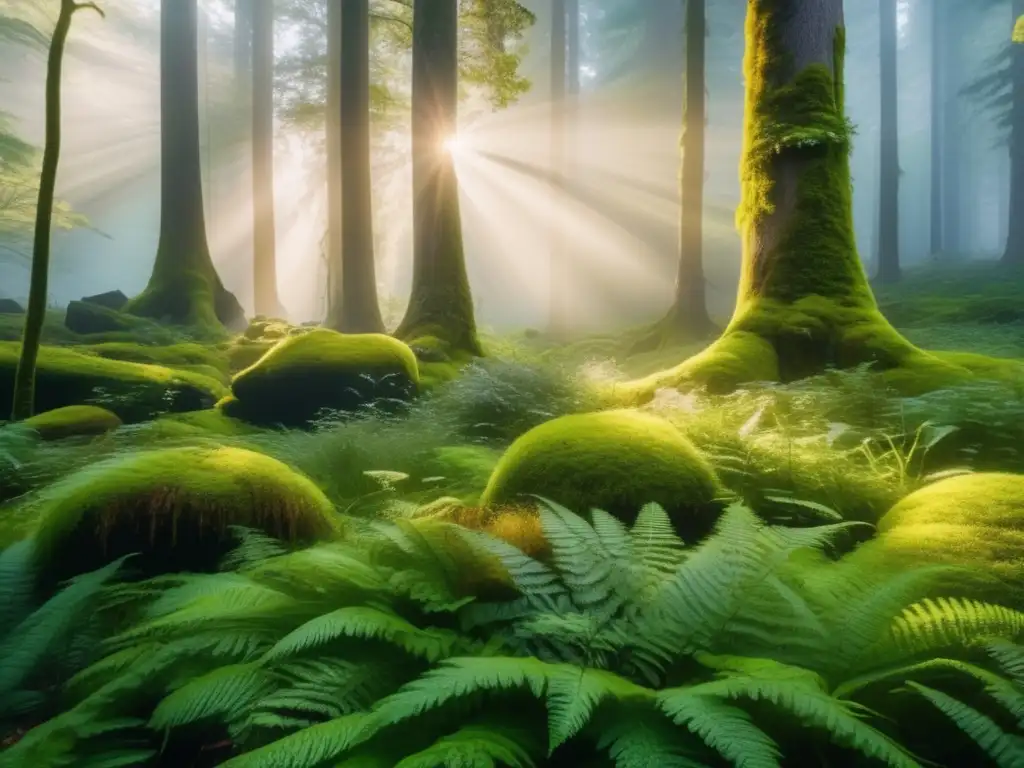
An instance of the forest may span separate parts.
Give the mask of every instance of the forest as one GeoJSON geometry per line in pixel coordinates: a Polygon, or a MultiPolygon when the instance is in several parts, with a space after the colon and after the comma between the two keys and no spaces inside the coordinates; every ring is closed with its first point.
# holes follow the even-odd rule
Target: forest
{"type": "Polygon", "coordinates": [[[845,768],[1024,768],[1024,0],[0,0],[0,768],[845,768]]]}

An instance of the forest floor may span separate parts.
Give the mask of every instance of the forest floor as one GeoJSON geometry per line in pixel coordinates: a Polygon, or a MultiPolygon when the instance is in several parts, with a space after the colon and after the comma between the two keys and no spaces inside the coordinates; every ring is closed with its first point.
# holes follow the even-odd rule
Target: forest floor
{"type": "MultiPolygon", "coordinates": [[[[446,364],[420,357],[425,393],[397,411],[373,401],[356,414],[327,414],[307,428],[267,428],[230,415],[241,370],[268,369],[266,351],[312,334],[276,321],[255,321],[244,334],[215,341],[195,340],[148,323],[85,337],[66,330],[61,312],[47,319],[37,397],[59,416],[0,426],[0,636],[0,699],[26,703],[24,716],[0,707],[0,766],[7,749],[27,766],[79,764],[76,750],[142,765],[218,765],[229,755],[269,742],[265,765],[320,766],[360,742],[305,727],[328,716],[343,728],[372,709],[392,714],[365,730],[379,765],[449,764],[439,754],[504,755],[507,765],[661,765],[687,739],[733,760],[773,766],[776,742],[786,768],[829,764],[829,750],[849,748],[907,768],[919,766],[904,748],[946,765],[983,765],[976,744],[993,756],[1004,743],[973,710],[997,717],[1024,709],[1024,647],[995,645],[987,672],[960,662],[995,636],[1014,639],[1024,630],[1024,612],[957,599],[1024,607],[1024,381],[977,381],[908,398],[889,389],[868,368],[831,372],[789,384],[754,384],[728,395],[663,391],[640,411],[606,410],[608,385],[674,366],[702,345],[629,355],[631,332],[554,345],[535,333],[483,336],[488,357],[470,363],[444,384],[446,364]],[[549,721],[515,699],[495,723],[471,724],[450,739],[461,709],[411,738],[388,736],[405,695],[410,713],[440,708],[441,698],[408,703],[450,672],[451,692],[512,686],[515,679],[547,680],[549,721]],[[487,532],[554,568],[578,612],[562,617],[547,598],[517,616],[474,604],[511,585],[528,596],[541,568],[493,539],[505,576],[449,536],[453,523],[487,532]],[[956,669],[985,683],[996,704],[959,685],[948,700],[921,686],[921,706],[908,715],[898,691],[878,699],[871,683],[917,670],[956,669]],[[142,551],[142,576],[223,568],[233,572],[166,579],[114,593],[113,613],[93,612],[112,556],[142,551]],[[620,571],[654,579],[670,610],[655,621],[618,613],[616,633],[588,623],[604,601],[643,601],[625,576],[607,586],[620,571]],[[668,696],[661,709],[728,702],[701,715],[707,725],[646,734],[644,697],[668,696]],[[690,666],[663,666],[659,621],[681,616],[696,645],[690,666]],[[769,718],[751,731],[732,700],[744,696],[794,710],[803,724],[791,733],[769,718]],[[153,640],[180,655],[184,677],[154,695],[163,671],[147,667],[153,640]],[[575,695],[559,698],[569,668],[608,687],[573,714],[575,695]],[[523,502],[524,491],[580,511],[598,507],[636,527],[629,534],[595,512],[591,528],[566,510],[523,502]],[[604,729],[594,707],[601,696],[625,706],[621,729],[604,729]],[[986,577],[945,580],[929,564],[974,567],[986,577]],[[29,732],[61,711],[59,692],[70,678],[83,703],[29,732]],[[690,700],[674,680],[682,672],[712,687],[690,700]],[[315,545],[291,555],[254,530],[315,545]],[[230,676],[278,659],[274,680],[230,676]],[[862,703],[883,712],[870,729],[848,714],[862,703]],[[146,695],[106,694],[101,682],[124,671],[120,684],[146,695]],[[279,738],[285,731],[318,741],[314,753],[279,738]],[[688,543],[703,542],[691,559],[678,555],[673,529],[688,543]],[[124,633],[113,647],[99,641],[136,621],[149,629],[124,633]],[[506,714],[522,709],[527,727],[506,733],[506,714]],[[213,718],[224,726],[213,730],[168,729],[213,718]],[[59,580],[91,571],[48,601],[59,580]],[[829,731],[832,744],[809,741],[812,726],[829,731]],[[794,552],[816,549],[826,557],[789,562],[794,552]],[[946,715],[959,727],[932,738],[946,715]],[[344,675],[357,672],[373,683],[348,684],[344,675]],[[594,749],[620,757],[588,763],[594,749]],[[122,606],[152,599],[136,616],[122,606]],[[343,639],[366,644],[353,657],[343,639]],[[536,737],[550,727],[551,751],[536,737]],[[511,658],[492,658],[496,640],[511,658]],[[812,742],[819,756],[801,762],[812,742]]],[[[882,312],[915,344],[1024,361],[1024,282],[990,264],[921,269],[877,293],[882,312]]],[[[13,372],[21,317],[0,315],[0,396],[13,372]]],[[[319,392],[300,377],[276,392],[279,408],[290,408],[319,392]]],[[[400,372],[411,358],[385,338],[383,360],[400,372]]],[[[672,654],[683,647],[674,628],[672,654]]]]}

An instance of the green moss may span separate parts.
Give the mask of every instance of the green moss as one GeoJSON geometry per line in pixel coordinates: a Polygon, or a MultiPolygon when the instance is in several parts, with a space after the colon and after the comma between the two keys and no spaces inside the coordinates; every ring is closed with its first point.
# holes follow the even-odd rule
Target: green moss
{"type": "Polygon", "coordinates": [[[43,440],[56,440],[68,437],[100,435],[112,431],[121,425],[121,420],[113,413],[103,408],[87,405],[75,405],[59,408],[38,414],[22,422],[23,426],[34,429],[43,440]]]}
{"type": "Polygon", "coordinates": [[[108,359],[159,365],[166,367],[186,369],[204,366],[224,374],[228,372],[228,362],[227,355],[219,350],[204,345],[193,343],[182,343],[159,346],[149,346],[135,343],[117,342],[109,342],[80,347],[76,350],[108,359]]]}
{"type": "Polygon", "coordinates": [[[549,498],[582,515],[592,508],[601,508],[626,522],[631,522],[645,503],[657,502],[667,510],[682,535],[691,539],[707,534],[720,511],[714,502],[720,486],[712,467],[673,425],[657,417],[635,411],[619,410],[559,417],[529,431],[512,444],[497,465],[481,498],[481,505],[522,503],[525,494],[534,494],[549,498]]]}
{"type": "MultiPolygon", "coordinates": [[[[36,407],[41,412],[70,405],[101,404],[127,423],[147,420],[157,413],[196,410],[209,407],[226,393],[226,388],[217,381],[191,373],[153,365],[110,360],[64,348],[44,346],[40,351],[36,382],[36,407]]],[[[13,381],[20,347],[13,343],[0,343],[0,402],[9,402],[12,396],[13,381]]]]}
{"type": "Polygon", "coordinates": [[[127,303],[123,309],[124,313],[152,319],[165,323],[192,328],[211,338],[224,335],[224,328],[236,328],[245,322],[244,313],[236,298],[223,287],[207,255],[191,254],[192,260],[201,262],[201,267],[183,270],[177,260],[167,258],[159,252],[152,276],[145,290],[127,303]]]}
{"type": "Polygon", "coordinates": [[[148,574],[213,569],[234,543],[230,526],[252,527],[289,541],[304,543],[339,534],[341,527],[333,506],[312,482],[275,459],[251,451],[225,447],[185,447],[137,453],[100,462],[70,475],[44,492],[34,535],[36,560],[45,581],[51,583],[97,567],[110,559],[138,551],[132,565],[148,574]]]}
{"type": "Polygon", "coordinates": [[[233,400],[220,405],[225,414],[254,423],[268,425],[303,426],[316,419],[321,410],[353,411],[372,403],[383,405],[409,399],[419,388],[419,374],[416,358],[408,346],[397,340],[381,334],[343,334],[327,329],[317,329],[308,333],[288,337],[280,342],[256,363],[235,376],[232,383],[233,400]]]}
{"type": "Polygon", "coordinates": [[[256,434],[263,430],[238,419],[232,418],[227,415],[218,407],[199,411],[169,415],[160,418],[155,423],[173,432],[176,425],[194,430],[199,434],[229,437],[256,434]]]}
{"type": "Polygon", "coordinates": [[[940,564],[977,569],[977,575],[959,572],[948,577],[948,589],[984,598],[1020,603],[1024,597],[1024,475],[992,473],[978,473],[946,479],[927,486],[911,494],[898,503],[879,521],[877,537],[846,558],[850,567],[883,567],[891,570],[925,564],[940,564]]]}
{"type": "Polygon", "coordinates": [[[236,373],[253,365],[276,345],[277,341],[267,340],[251,340],[242,336],[233,340],[225,349],[230,372],[236,373]]]}
{"type": "Polygon", "coordinates": [[[1013,32],[1012,37],[1013,42],[1024,44],[1024,16],[1017,19],[1013,32]]]}

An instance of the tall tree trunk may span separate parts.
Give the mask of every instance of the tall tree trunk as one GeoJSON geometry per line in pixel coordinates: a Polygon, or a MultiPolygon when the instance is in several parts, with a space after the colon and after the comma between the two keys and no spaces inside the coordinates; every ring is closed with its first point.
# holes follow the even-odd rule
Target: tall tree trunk
{"type": "Polygon", "coordinates": [[[451,356],[482,355],[476,329],[473,304],[465,263],[458,190],[453,159],[443,148],[443,142],[456,131],[457,123],[458,85],[458,0],[414,0],[412,71],[412,162],[413,184],[413,282],[407,311],[395,335],[411,342],[434,340],[451,356]]]}
{"type": "Polygon", "coordinates": [[[253,34],[252,29],[254,8],[253,4],[254,0],[235,0],[234,15],[233,64],[235,85],[239,93],[246,93],[249,89],[249,83],[250,67],[252,59],[252,48],[253,34]]]}
{"type": "Polygon", "coordinates": [[[962,232],[963,203],[962,184],[963,144],[962,140],[963,128],[961,122],[962,105],[959,92],[961,85],[959,76],[962,64],[961,47],[961,37],[956,28],[963,10],[953,3],[945,5],[942,45],[943,91],[941,100],[943,127],[943,189],[942,212],[944,250],[955,257],[961,254],[964,246],[962,232]]]}
{"type": "Polygon", "coordinates": [[[335,306],[330,325],[340,331],[352,333],[380,333],[385,331],[378,301],[373,236],[370,146],[369,0],[339,0],[341,12],[339,127],[341,184],[341,242],[342,290],[340,303],[335,306]]]}
{"type": "MultiPolygon", "coordinates": [[[[551,0],[552,16],[550,61],[550,161],[553,174],[552,194],[554,198],[551,206],[556,210],[565,186],[567,31],[567,9],[566,0],[551,0]]],[[[566,337],[569,329],[569,305],[570,296],[564,237],[559,217],[552,215],[550,219],[549,304],[548,333],[554,337],[566,337]]]]}
{"type": "MultiPolygon", "coordinates": [[[[1003,259],[1007,263],[1024,266],[1024,44],[1013,44],[1011,65],[1012,69],[1012,105],[1010,147],[1010,196],[1009,227],[1003,259]]],[[[1015,19],[1022,19],[1019,23],[1024,29],[1024,0],[1014,0],[1013,11],[1015,19]]]]}
{"type": "Polygon", "coordinates": [[[707,335],[713,327],[706,308],[705,281],[703,266],[703,196],[705,177],[705,136],[707,119],[706,100],[706,0],[686,0],[685,36],[684,110],[681,149],[679,262],[673,306],[668,315],[674,328],[669,331],[677,337],[701,338],[707,335]]]}
{"type": "Polygon", "coordinates": [[[279,317],[282,313],[277,290],[275,206],[274,199],[274,103],[274,5],[269,2],[257,2],[253,8],[252,27],[252,169],[254,260],[253,282],[255,314],[279,317]]]}
{"type": "Polygon", "coordinates": [[[899,154],[897,51],[897,0],[879,0],[880,56],[880,131],[878,220],[879,234],[877,276],[882,283],[896,283],[900,277],[899,232],[899,183],[900,177],[899,154]]]}
{"type": "Polygon", "coordinates": [[[50,247],[55,190],[61,143],[61,85],[64,51],[74,13],[83,8],[90,8],[102,14],[98,6],[91,3],[77,3],[72,0],[61,0],[60,10],[49,48],[46,76],[45,97],[45,143],[36,209],[29,296],[19,360],[14,379],[11,417],[15,422],[31,417],[34,412],[35,378],[39,350],[47,306],[50,247]]]}
{"type": "Polygon", "coordinates": [[[845,99],[843,78],[845,47],[843,0],[748,0],[744,70],[746,86],[740,205],[736,218],[741,232],[743,255],[736,309],[728,327],[713,345],[672,369],[622,387],[622,395],[634,402],[645,402],[663,387],[704,386],[713,392],[729,391],[744,383],[758,381],[793,381],[834,367],[845,368],[871,362],[879,370],[917,366],[927,356],[900,336],[879,313],[856,248],[852,219],[852,190],[849,159],[850,133],[844,110],[845,99]]]}
{"type": "Polygon", "coordinates": [[[936,1],[931,6],[930,116],[930,150],[931,154],[930,171],[930,254],[934,257],[944,250],[944,234],[942,205],[943,197],[943,161],[942,106],[944,90],[943,65],[943,47],[945,14],[936,1]]]}
{"type": "Polygon", "coordinates": [[[222,324],[234,328],[245,327],[245,314],[236,298],[224,288],[211,259],[206,233],[200,160],[197,43],[197,0],[163,0],[161,7],[161,220],[158,247],[152,274],[146,289],[126,305],[125,312],[178,324],[213,330],[222,324]]]}
{"type": "Polygon", "coordinates": [[[341,130],[340,124],[341,110],[341,62],[342,8],[339,2],[329,2],[327,6],[328,26],[328,86],[326,104],[327,170],[327,216],[326,255],[328,288],[327,325],[331,325],[334,318],[340,315],[343,299],[344,283],[342,251],[341,130]]]}

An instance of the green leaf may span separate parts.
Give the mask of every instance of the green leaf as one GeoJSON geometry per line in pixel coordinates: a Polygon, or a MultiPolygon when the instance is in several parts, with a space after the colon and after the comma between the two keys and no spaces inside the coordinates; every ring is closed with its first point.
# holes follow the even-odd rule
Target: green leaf
{"type": "Polygon", "coordinates": [[[394,768],[533,768],[537,765],[530,750],[537,751],[537,738],[527,729],[517,728],[495,723],[466,725],[457,731],[439,739],[426,749],[407,757],[396,764],[394,768]]]}

